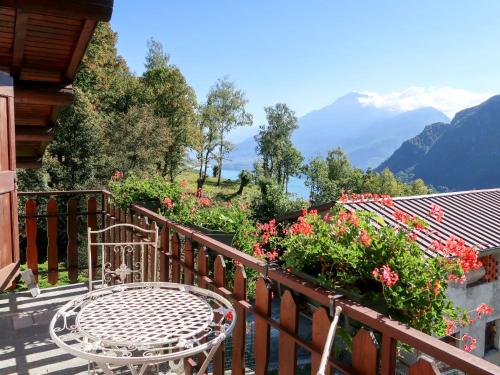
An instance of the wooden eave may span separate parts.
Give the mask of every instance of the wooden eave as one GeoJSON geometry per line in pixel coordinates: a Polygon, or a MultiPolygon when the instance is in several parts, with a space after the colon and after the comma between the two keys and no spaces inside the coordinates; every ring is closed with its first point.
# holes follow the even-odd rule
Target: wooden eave
{"type": "Polygon", "coordinates": [[[71,104],[73,93],[71,84],[98,22],[110,20],[113,7],[113,0],[0,0],[0,69],[14,77],[17,167],[22,168],[31,168],[39,166],[46,146],[52,138],[57,114],[62,108],[71,104]]]}

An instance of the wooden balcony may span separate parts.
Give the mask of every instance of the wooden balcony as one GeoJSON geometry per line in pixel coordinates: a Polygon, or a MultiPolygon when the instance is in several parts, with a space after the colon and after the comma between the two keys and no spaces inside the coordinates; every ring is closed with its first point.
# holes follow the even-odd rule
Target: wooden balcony
{"type": "MultiPolygon", "coordinates": [[[[500,367],[379,314],[342,296],[312,285],[278,268],[269,267],[266,263],[137,205],[126,211],[115,207],[109,203],[110,194],[105,191],[89,191],[41,193],[20,193],[20,225],[22,257],[38,276],[40,283],[56,284],[59,278],[66,278],[75,284],[43,290],[41,296],[33,300],[24,293],[3,294],[0,300],[0,329],[10,337],[0,339],[0,374],[18,373],[23,374],[76,374],[86,372],[86,363],[59,351],[48,339],[47,323],[55,310],[69,298],[86,291],[85,284],[78,284],[79,280],[86,279],[86,227],[101,228],[120,222],[133,223],[148,229],[156,225],[160,228],[160,280],[192,284],[211,289],[231,299],[237,311],[238,319],[232,338],[216,357],[211,370],[214,374],[275,373],[283,374],[316,373],[330,321],[331,312],[336,305],[343,308],[342,326],[353,338],[350,344],[339,338],[329,364],[331,374],[500,374],[500,367]],[[254,274],[256,279],[255,290],[250,297],[249,288],[254,274]],[[411,353],[403,356],[400,343],[412,349],[411,353]],[[46,261],[48,266],[39,269],[38,264],[46,261]]],[[[133,234],[116,230],[109,240],[130,240],[133,234]]],[[[188,374],[196,368],[197,363],[195,357],[186,364],[188,374]]]]}

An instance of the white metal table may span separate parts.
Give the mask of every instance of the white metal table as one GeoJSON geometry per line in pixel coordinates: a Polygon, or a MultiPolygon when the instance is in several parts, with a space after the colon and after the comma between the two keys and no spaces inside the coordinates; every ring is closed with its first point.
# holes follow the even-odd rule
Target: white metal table
{"type": "Polygon", "coordinates": [[[113,374],[112,366],[127,366],[132,374],[141,375],[159,364],[168,364],[167,374],[177,374],[183,367],[183,359],[204,353],[205,359],[198,373],[203,373],[220,345],[232,332],[236,318],[235,310],[228,300],[211,291],[192,286],[180,284],[155,282],[156,283],[131,283],[99,289],[78,297],[61,307],[54,316],[49,327],[51,336],[56,345],[76,356],[95,363],[106,374],[113,374]]]}

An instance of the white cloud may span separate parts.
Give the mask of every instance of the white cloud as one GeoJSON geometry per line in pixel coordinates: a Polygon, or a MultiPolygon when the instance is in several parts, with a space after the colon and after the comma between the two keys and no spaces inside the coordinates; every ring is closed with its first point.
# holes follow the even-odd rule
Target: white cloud
{"type": "Polygon", "coordinates": [[[381,94],[374,92],[361,92],[366,96],[359,99],[360,103],[377,107],[387,108],[396,111],[406,111],[413,110],[418,108],[431,106],[441,111],[451,118],[460,110],[474,106],[494,95],[495,94],[484,92],[475,92],[463,89],[447,87],[420,87],[412,86],[398,92],[393,92],[386,94],[381,94]]]}

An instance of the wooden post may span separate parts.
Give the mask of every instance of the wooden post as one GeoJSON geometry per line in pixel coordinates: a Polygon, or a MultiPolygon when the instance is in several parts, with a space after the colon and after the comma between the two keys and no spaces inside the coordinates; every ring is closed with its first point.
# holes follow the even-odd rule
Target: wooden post
{"type": "MultiPolygon", "coordinates": [[[[239,375],[245,375],[245,347],[246,325],[246,309],[239,304],[235,302],[236,318],[236,323],[232,335],[232,374],[239,375]]],[[[234,277],[233,296],[236,301],[242,301],[246,300],[247,282],[247,278],[243,265],[237,265],[234,277]]]]}
{"type": "MultiPolygon", "coordinates": [[[[255,371],[256,375],[263,375],[267,374],[267,371],[269,359],[269,352],[270,330],[269,326],[266,320],[265,320],[256,315],[255,320],[254,352],[255,354],[255,371]]],[[[269,316],[271,311],[271,292],[266,283],[265,278],[261,277],[256,281],[256,292],[255,311],[264,316],[269,316]]]]}
{"type": "Polygon", "coordinates": [[[160,281],[164,282],[169,281],[170,267],[170,263],[169,256],[167,255],[170,251],[170,246],[169,229],[167,225],[164,225],[161,230],[160,235],[160,281]]]}
{"type": "MultiPolygon", "coordinates": [[[[172,257],[175,260],[180,260],[180,243],[179,236],[177,233],[173,233],[171,241],[172,257]]],[[[180,267],[178,263],[173,261],[172,266],[172,282],[177,283],[181,282],[180,281],[180,267]]]]}
{"type": "Polygon", "coordinates": [[[353,339],[352,360],[352,366],[355,373],[363,375],[377,375],[377,359],[378,347],[373,333],[361,327],[358,331],[353,339]]]}
{"type": "MultiPolygon", "coordinates": [[[[88,198],[87,207],[88,212],[87,223],[87,231],[89,227],[93,231],[97,230],[97,201],[95,197],[88,198]]],[[[95,278],[97,269],[97,264],[98,260],[97,253],[97,246],[92,244],[91,249],[91,259],[88,259],[88,261],[91,266],[92,278],[95,278]]],[[[96,243],[96,234],[92,234],[91,239],[92,243],[96,243]]]]}
{"type": "Polygon", "coordinates": [[[26,219],[25,220],[25,230],[27,242],[26,253],[27,265],[33,272],[37,281],[38,281],[38,260],[37,237],[37,218],[35,217],[37,214],[37,206],[35,200],[31,199],[26,201],[25,208],[26,219]]]}
{"type": "Polygon", "coordinates": [[[47,203],[47,233],[48,245],[47,249],[48,265],[48,280],[50,284],[55,285],[58,281],[58,246],[57,242],[58,234],[58,207],[56,199],[49,199],[47,203]]]}
{"type": "Polygon", "coordinates": [[[184,263],[188,267],[184,269],[184,283],[189,285],[193,285],[193,281],[194,277],[193,278],[194,262],[194,252],[191,239],[185,238],[184,245],[184,263]]]}
{"type": "MultiPolygon", "coordinates": [[[[327,310],[323,307],[319,307],[319,308],[315,310],[312,316],[312,344],[316,350],[321,354],[324,349],[327,337],[331,322],[330,321],[327,310]]],[[[318,371],[321,359],[321,355],[313,352],[311,355],[311,375],[316,375],[317,371],[318,371]]],[[[326,374],[331,374],[332,370],[331,366],[327,366],[326,374]]]]}
{"type": "Polygon", "coordinates": [[[73,198],[68,200],[67,205],[67,236],[68,240],[67,245],[68,278],[73,283],[77,281],[78,277],[78,254],[77,231],[77,201],[73,198]]]}
{"type": "MultiPolygon", "coordinates": [[[[296,346],[294,340],[282,332],[280,332],[279,343],[279,375],[296,374],[296,346]]],[[[293,297],[290,291],[286,290],[281,298],[280,313],[280,326],[289,333],[295,335],[297,331],[298,320],[297,307],[293,297]]]]}
{"type": "MultiPolygon", "coordinates": [[[[226,268],[225,264],[224,259],[222,255],[218,255],[215,260],[214,265],[214,283],[215,287],[225,287],[226,283],[226,268]]],[[[224,368],[225,348],[223,342],[215,354],[213,360],[214,375],[224,375],[224,368]]]]}

